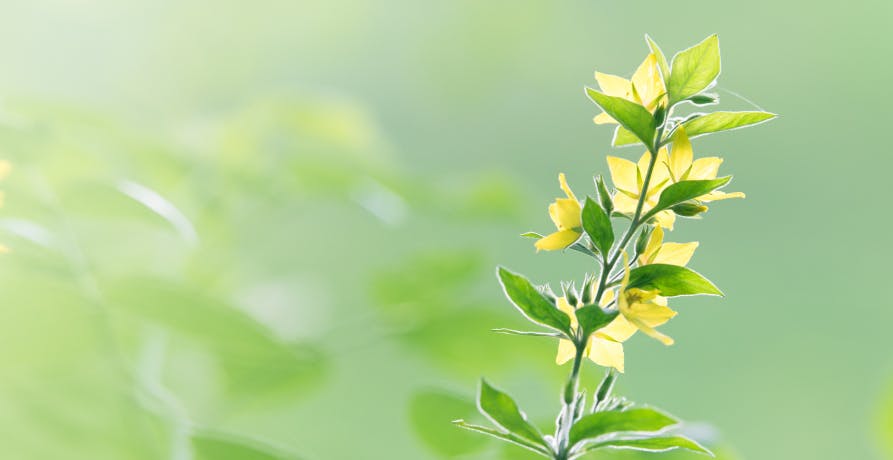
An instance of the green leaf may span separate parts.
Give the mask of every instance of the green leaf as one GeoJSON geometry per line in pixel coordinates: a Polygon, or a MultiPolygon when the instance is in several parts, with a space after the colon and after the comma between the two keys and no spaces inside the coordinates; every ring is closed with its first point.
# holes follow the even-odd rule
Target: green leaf
{"type": "Polygon", "coordinates": [[[677,54],[673,60],[669,79],[667,83],[667,89],[671,106],[692,96],[702,91],[711,85],[716,79],[720,72],[720,55],[718,37],[714,34],[698,44],[677,54]]]}
{"type": "Polygon", "coordinates": [[[659,212],[676,205],[697,198],[726,185],[730,182],[732,176],[726,176],[721,178],[709,180],[696,180],[680,181],[667,187],[662,192],[655,207],[643,216],[643,222],[649,219],[659,212]]]}
{"type": "Polygon", "coordinates": [[[296,457],[255,441],[236,438],[230,435],[211,433],[196,433],[191,438],[193,453],[192,458],[196,460],[295,460],[296,457]]]}
{"type": "Polygon", "coordinates": [[[590,452],[597,449],[603,448],[626,449],[650,452],[666,452],[681,448],[708,455],[713,456],[712,452],[691,439],[681,436],[661,436],[663,437],[641,438],[619,439],[608,440],[601,442],[597,442],[586,447],[582,452],[590,452]]]}
{"type": "Polygon", "coordinates": [[[513,434],[544,448],[548,448],[548,445],[539,431],[527,421],[526,415],[521,411],[514,400],[507,394],[496,389],[488,384],[485,379],[481,379],[478,401],[478,406],[481,413],[486,416],[496,425],[513,434]]]}
{"type": "Polygon", "coordinates": [[[598,412],[583,417],[571,427],[569,440],[571,447],[582,441],[593,440],[607,434],[621,432],[654,432],[677,424],[679,420],[652,408],[640,408],[623,411],[598,412]]]}
{"type": "Polygon", "coordinates": [[[722,292],[711,282],[696,272],[688,268],[669,264],[649,264],[631,270],[628,288],[637,288],[645,290],[658,290],[662,296],[668,297],[686,295],[697,295],[702,294],[723,296],[722,292]]]}
{"type": "Polygon", "coordinates": [[[530,321],[559,331],[565,334],[570,334],[570,318],[563,312],[558,309],[547,299],[523,276],[512,272],[502,267],[498,267],[498,276],[506,295],[512,302],[530,321]]]}
{"type": "Polygon", "coordinates": [[[613,245],[614,239],[614,235],[612,225],[610,219],[601,206],[587,196],[582,213],[582,224],[585,231],[593,243],[603,254],[607,254],[613,245]]]}
{"type": "Polygon", "coordinates": [[[526,449],[537,453],[548,458],[552,458],[551,454],[543,448],[511,433],[506,433],[501,431],[486,427],[467,423],[463,420],[456,420],[452,422],[457,426],[464,429],[480,433],[517,445],[526,449]]]}
{"type": "Polygon", "coordinates": [[[612,143],[613,147],[620,147],[638,144],[643,142],[634,134],[622,126],[618,126],[615,130],[614,137],[612,143]]]}
{"type": "Polygon", "coordinates": [[[640,105],[625,99],[619,97],[609,96],[591,88],[586,88],[586,92],[590,98],[621,125],[632,133],[645,144],[649,146],[653,144],[656,127],[655,121],[650,112],[640,105]]]}
{"type": "Polygon", "coordinates": [[[526,238],[536,239],[540,239],[544,237],[544,236],[536,232],[531,231],[522,234],[519,236],[526,238]]]}
{"type": "Polygon", "coordinates": [[[704,93],[689,97],[687,100],[695,105],[699,106],[703,106],[716,104],[720,101],[718,95],[709,93],[704,93]]]}
{"type": "Polygon", "coordinates": [[[577,309],[575,313],[579,323],[582,328],[584,340],[592,333],[606,326],[618,316],[618,311],[606,312],[597,304],[591,304],[577,309]]]}
{"type": "Polygon", "coordinates": [[[670,73],[669,67],[666,58],[664,54],[658,45],[654,42],[652,38],[646,34],[646,40],[648,44],[650,50],[655,56],[662,79],[665,83],[668,80],[670,73]]]}
{"type": "Polygon", "coordinates": [[[692,119],[682,124],[687,135],[691,138],[715,132],[737,129],[762,123],[771,120],[778,115],[769,112],[753,111],[734,112],[720,111],[703,115],[692,119]]]}

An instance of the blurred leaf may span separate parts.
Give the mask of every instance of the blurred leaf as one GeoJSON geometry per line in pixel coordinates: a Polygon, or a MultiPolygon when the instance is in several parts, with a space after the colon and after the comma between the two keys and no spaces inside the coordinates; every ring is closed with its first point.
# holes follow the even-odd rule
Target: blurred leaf
{"type": "Polygon", "coordinates": [[[701,275],[688,268],[669,264],[651,264],[631,269],[628,289],[637,288],[645,290],[658,290],[662,296],[670,297],[675,296],[705,294],[723,296],[722,292],[712,283],[701,275]]]}
{"type": "Polygon", "coordinates": [[[478,436],[470,436],[458,429],[450,422],[458,418],[469,418],[474,416],[477,411],[475,404],[470,398],[466,399],[441,390],[424,390],[414,393],[409,402],[409,422],[413,431],[434,453],[449,457],[454,457],[478,451],[487,446],[486,438],[478,436]]]}
{"type": "Polygon", "coordinates": [[[652,408],[639,408],[623,411],[614,411],[598,412],[584,416],[573,425],[570,432],[569,441],[572,446],[587,440],[593,440],[610,433],[627,432],[655,432],[677,424],[678,420],[652,408]]]}
{"type": "Polygon", "coordinates": [[[285,343],[275,338],[261,325],[243,313],[219,301],[194,291],[185,286],[153,279],[130,279],[106,283],[104,290],[110,303],[114,308],[155,324],[202,344],[218,358],[226,379],[225,384],[231,396],[259,401],[282,396],[297,396],[315,387],[321,377],[325,361],[317,349],[309,345],[285,343]]]}
{"type": "Polygon", "coordinates": [[[768,121],[776,117],[778,115],[767,112],[754,111],[744,112],[727,112],[719,111],[702,115],[691,119],[682,124],[687,135],[691,138],[715,132],[735,129],[758,124],[768,121]]]}
{"type": "Polygon", "coordinates": [[[230,435],[210,433],[197,433],[190,437],[193,450],[193,460],[297,460],[297,457],[282,452],[258,442],[238,439],[230,435]]]}
{"type": "Polygon", "coordinates": [[[478,399],[478,406],[481,412],[485,415],[494,423],[508,432],[516,435],[544,448],[549,448],[540,431],[528,422],[526,416],[519,408],[513,399],[507,394],[489,385],[483,378],[480,383],[478,399]]]}
{"type": "Polygon", "coordinates": [[[667,85],[669,100],[671,106],[692,96],[699,93],[711,85],[716,79],[720,72],[720,57],[718,37],[714,34],[697,45],[680,52],[673,58],[670,75],[667,85]]]}
{"type": "Polygon", "coordinates": [[[602,254],[607,254],[610,250],[614,241],[614,235],[612,225],[610,219],[601,206],[587,196],[582,213],[582,221],[583,227],[589,237],[602,254]]]}
{"type": "Polygon", "coordinates": [[[457,427],[496,438],[515,446],[522,448],[527,452],[534,452],[542,456],[551,458],[543,448],[534,443],[512,433],[498,430],[478,425],[469,424],[463,420],[457,420],[453,422],[457,427]]]}
{"type": "Polygon", "coordinates": [[[654,119],[650,112],[640,105],[622,98],[613,96],[609,96],[591,88],[586,88],[586,92],[591,99],[609,115],[613,118],[623,127],[632,133],[647,146],[653,145],[654,139],[656,124],[654,119]]]}
{"type": "Polygon", "coordinates": [[[522,313],[525,317],[533,322],[556,330],[566,334],[570,334],[570,318],[551,303],[524,277],[510,271],[500,266],[497,271],[505,294],[522,313]]]}

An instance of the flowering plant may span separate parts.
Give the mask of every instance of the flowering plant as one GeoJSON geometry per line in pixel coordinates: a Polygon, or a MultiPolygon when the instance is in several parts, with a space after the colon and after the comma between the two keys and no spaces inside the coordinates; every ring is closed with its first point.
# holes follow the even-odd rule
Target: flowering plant
{"type": "Polygon", "coordinates": [[[691,138],[748,126],[772,119],[776,115],[762,111],[677,114],[687,105],[702,107],[718,103],[717,95],[709,93],[720,73],[719,39],[714,35],[667,60],[657,44],[646,36],[649,53],[630,79],[596,72],[599,89],[586,88],[587,96],[604,111],[594,118],[596,124],[615,124],[614,147],[642,144],[646,151],[637,162],[609,155],[607,160],[614,191],[599,176],[595,177],[595,193],[581,201],[568,186],[564,173],[558,179],[564,195],[547,208],[557,231],[545,236],[531,232],[524,235],[536,239],[535,249],[548,251],[572,249],[592,257],[597,262],[597,271],[585,274],[580,288],[571,282],[562,283],[560,295],[547,286],[536,286],[523,276],[501,267],[496,270],[506,296],[528,320],[546,329],[534,331],[496,330],[505,333],[558,339],[557,364],[573,361],[570,375],[562,392],[562,405],[553,434],[544,434],[526,418],[512,397],[481,380],[477,401],[479,409],[496,427],[478,426],[457,419],[457,426],[505,440],[554,460],[576,459],[593,450],[608,448],[661,452],[680,448],[710,454],[709,450],[678,432],[678,419],[652,407],[635,403],[613,395],[613,385],[626,368],[623,344],[639,331],[669,346],[674,340],[656,329],[678,315],[669,305],[670,298],[691,295],[723,295],[706,277],[686,267],[699,243],[665,243],[666,232],[673,230],[677,217],[701,218],[712,201],[744,197],[743,193],[722,191],[730,182],[731,176],[718,177],[721,157],[694,158],[691,138]],[[586,358],[608,370],[587,404],[587,394],[579,382],[580,368],[586,358]],[[615,222],[627,224],[622,233],[615,233],[615,222]]]}

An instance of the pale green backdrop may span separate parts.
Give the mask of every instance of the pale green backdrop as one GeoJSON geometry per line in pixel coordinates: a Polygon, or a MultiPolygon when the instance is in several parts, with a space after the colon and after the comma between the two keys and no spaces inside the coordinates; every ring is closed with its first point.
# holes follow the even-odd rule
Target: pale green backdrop
{"type": "MultiPolygon", "coordinates": [[[[878,0],[835,2],[474,1],[363,0],[218,2],[176,1],[33,0],[0,5],[0,155],[13,163],[0,216],[1,239],[12,251],[0,259],[0,448],[9,459],[488,459],[527,458],[451,427],[450,419],[472,416],[470,401],[480,375],[513,393],[533,418],[548,428],[565,371],[552,364],[554,345],[539,339],[497,336],[489,328],[522,326],[497,287],[492,268],[502,263],[541,282],[575,278],[591,263],[577,254],[536,254],[522,231],[550,231],[545,205],[559,194],[555,176],[563,170],[578,194],[592,193],[591,175],[606,172],[605,154],[638,157],[638,149],[611,151],[609,129],[591,124],[597,109],[582,94],[595,69],[629,75],[646,54],[646,32],[670,54],[716,32],[720,37],[724,69],[718,87],[724,109],[762,108],[781,115],[769,125],[695,141],[696,154],[720,154],[746,200],[717,203],[704,221],[685,221],[672,235],[673,240],[702,242],[692,266],[722,286],[728,298],[681,300],[679,317],[665,328],[678,342],[672,349],[638,338],[630,343],[621,392],[699,423],[693,430],[729,459],[893,459],[893,361],[889,331],[893,310],[889,297],[891,126],[891,2],[878,0]]],[[[591,387],[600,373],[593,367],[583,379],[591,387]]]]}

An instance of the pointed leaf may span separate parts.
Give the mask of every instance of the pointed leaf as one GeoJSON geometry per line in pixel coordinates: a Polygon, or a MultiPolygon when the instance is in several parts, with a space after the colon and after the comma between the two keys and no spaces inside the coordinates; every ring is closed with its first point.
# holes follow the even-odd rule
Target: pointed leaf
{"type": "Polygon", "coordinates": [[[698,198],[724,186],[730,182],[732,176],[728,176],[711,180],[696,180],[680,181],[669,186],[661,192],[657,205],[643,217],[643,221],[648,220],[659,212],[681,203],[698,198]]]}
{"type": "Polygon", "coordinates": [[[703,115],[689,120],[682,125],[690,138],[716,132],[736,129],[762,123],[771,120],[778,115],[769,112],[753,111],[734,112],[720,111],[703,115]]]}
{"type": "Polygon", "coordinates": [[[639,408],[625,411],[619,411],[597,412],[583,417],[571,427],[569,440],[571,447],[582,441],[595,440],[604,435],[620,432],[655,432],[677,424],[678,420],[653,408],[639,408]]]}
{"type": "Polygon", "coordinates": [[[610,219],[600,205],[595,202],[591,198],[587,197],[582,213],[582,221],[583,227],[589,237],[595,246],[605,255],[610,250],[614,242],[614,235],[612,225],[610,219]]]}
{"type": "Polygon", "coordinates": [[[665,452],[681,448],[708,455],[713,456],[712,452],[691,439],[681,436],[659,436],[661,437],[618,439],[609,440],[601,442],[597,442],[586,447],[583,452],[588,452],[602,448],[626,449],[650,452],[665,452]]]}
{"type": "Polygon", "coordinates": [[[525,317],[533,322],[559,331],[565,334],[570,334],[570,318],[563,312],[558,309],[523,276],[512,272],[502,267],[498,267],[498,276],[506,295],[525,317]]]}
{"type": "Polygon", "coordinates": [[[670,76],[667,82],[667,89],[671,106],[692,96],[709,87],[716,79],[720,72],[720,54],[718,37],[714,34],[698,44],[677,54],[673,59],[670,76]]]}
{"type": "Polygon", "coordinates": [[[640,105],[620,97],[609,96],[591,88],[586,88],[586,92],[590,98],[621,125],[632,133],[646,145],[650,147],[653,143],[656,126],[656,122],[650,112],[640,105]]]}
{"type": "Polygon", "coordinates": [[[628,288],[637,288],[645,290],[658,290],[662,296],[670,297],[674,296],[706,294],[707,295],[724,295],[714,284],[696,272],[688,268],[669,264],[649,264],[631,270],[628,288]]]}
{"type": "Polygon", "coordinates": [[[547,332],[529,331],[520,331],[511,329],[501,328],[492,329],[492,331],[497,333],[509,335],[529,336],[550,337],[559,338],[563,335],[556,333],[547,332]]]}
{"type": "Polygon", "coordinates": [[[618,316],[618,311],[606,312],[600,306],[596,304],[592,304],[577,309],[575,313],[578,321],[583,331],[584,340],[592,333],[606,326],[614,320],[618,316]]]}
{"type": "Polygon", "coordinates": [[[479,392],[478,401],[479,410],[495,424],[506,431],[542,447],[548,446],[539,430],[528,422],[526,416],[519,408],[516,403],[509,395],[494,388],[482,379],[479,392]]]}
{"type": "Polygon", "coordinates": [[[545,450],[541,447],[524,439],[509,433],[505,433],[501,431],[478,425],[470,424],[462,420],[456,420],[452,422],[459,427],[467,430],[476,432],[502,440],[519,446],[549,458],[553,457],[545,450]]]}

